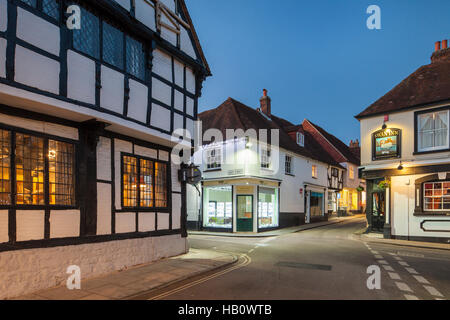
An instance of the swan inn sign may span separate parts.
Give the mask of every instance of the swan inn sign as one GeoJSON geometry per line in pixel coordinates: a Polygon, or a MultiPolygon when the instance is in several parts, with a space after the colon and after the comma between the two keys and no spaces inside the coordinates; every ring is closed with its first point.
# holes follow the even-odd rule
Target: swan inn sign
{"type": "Polygon", "coordinates": [[[373,160],[382,160],[396,158],[401,158],[401,130],[388,128],[389,129],[383,129],[373,133],[372,146],[372,156],[373,160]]]}

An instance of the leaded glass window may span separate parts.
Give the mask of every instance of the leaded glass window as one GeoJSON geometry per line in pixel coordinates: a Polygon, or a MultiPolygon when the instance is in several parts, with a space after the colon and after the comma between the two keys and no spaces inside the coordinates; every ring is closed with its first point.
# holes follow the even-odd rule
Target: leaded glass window
{"type": "Polygon", "coordinates": [[[123,203],[124,207],[136,207],[138,202],[138,194],[137,190],[138,186],[137,187],[138,179],[138,171],[137,160],[135,157],[125,156],[124,155],[123,160],[123,203]]]}
{"type": "Polygon", "coordinates": [[[122,32],[108,24],[103,22],[103,61],[104,61],[118,68],[123,69],[124,58],[123,51],[123,45],[124,37],[122,32]]]}
{"type": "Polygon", "coordinates": [[[23,2],[35,8],[36,8],[37,4],[37,0],[20,0],[23,2]]]}
{"type": "Polygon", "coordinates": [[[450,211],[450,181],[446,181],[444,182],[432,182],[424,184],[424,211],[450,211]]]}
{"type": "Polygon", "coordinates": [[[49,140],[48,154],[49,164],[49,185],[50,189],[49,191],[50,197],[49,201],[50,205],[75,206],[74,169],[74,146],[71,144],[53,140],[49,140]]]}
{"type": "Polygon", "coordinates": [[[11,133],[5,130],[0,130],[0,205],[7,205],[11,204],[11,185],[10,172],[11,164],[10,166],[11,156],[11,141],[10,137],[11,133]]]}
{"type": "Polygon", "coordinates": [[[140,161],[140,207],[153,207],[153,190],[154,192],[153,184],[153,180],[154,168],[153,161],[142,159],[140,161]]]}
{"type": "Polygon", "coordinates": [[[145,79],[145,54],[143,45],[138,41],[128,36],[126,38],[126,63],[127,63],[126,67],[128,73],[134,75],[134,76],[143,80],[145,79]]]}
{"type": "Polygon", "coordinates": [[[99,18],[85,9],[81,7],[81,29],[77,30],[78,29],[73,30],[73,47],[77,50],[95,58],[99,59],[99,41],[100,43],[99,36],[100,33],[99,28],[99,18]]]}
{"type": "Polygon", "coordinates": [[[156,162],[155,165],[155,192],[156,204],[155,202],[156,207],[161,208],[167,207],[167,165],[162,163],[156,162]]]}
{"type": "Polygon", "coordinates": [[[42,12],[53,18],[56,20],[59,20],[59,4],[57,0],[42,0],[42,12]]]}

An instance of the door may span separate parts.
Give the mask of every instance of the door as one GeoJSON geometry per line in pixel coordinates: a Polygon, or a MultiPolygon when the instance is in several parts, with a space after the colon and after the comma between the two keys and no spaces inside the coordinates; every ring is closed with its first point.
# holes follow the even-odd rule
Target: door
{"type": "Polygon", "coordinates": [[[372,206],[372,229],[378,231],[383,231],[384,226],[385,222],[385,209],[386,205],[385,200],[385,192],[376,192],[372,194],[373,199],[372,206]]]}
{"type": "Polygon", "coordinates": [[[253,195],[237,195],[237,232],[253,232],[253,195]]]}

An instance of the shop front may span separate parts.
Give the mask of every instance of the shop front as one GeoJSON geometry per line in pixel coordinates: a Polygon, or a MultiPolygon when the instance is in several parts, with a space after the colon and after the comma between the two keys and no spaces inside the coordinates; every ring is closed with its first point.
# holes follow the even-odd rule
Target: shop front
{"type": "Polygon", "coordinates": [[[236,180],[204,181],[202,189],[203,191],[202,212],[201,216],[203,220],[201,224],[203,230],[222,232],[262,232],[278,228],[279,226],[279,182],[258,180],[254,179],[240,179],[236,180]]]}
{"type": "Polygon", "coordinates": [[[305,217],[306,223],[310,223],[314,222],[327,220],[328,216],[328,201],[324,201],[328,198],[327,188],[318,186],[310,185],[305,185],[306,194],[305,199],[306,216],[305,217]]]}

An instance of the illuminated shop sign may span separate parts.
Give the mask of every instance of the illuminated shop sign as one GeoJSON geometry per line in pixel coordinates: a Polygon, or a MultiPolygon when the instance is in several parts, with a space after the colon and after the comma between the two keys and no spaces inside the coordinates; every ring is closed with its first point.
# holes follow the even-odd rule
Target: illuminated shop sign
{"type": "Polygon", "coordinates": [[[396,158],[401,158],[401,129],[395,129],[387,128],[373,133],[373,160],[378,160],[396,158]]]}

